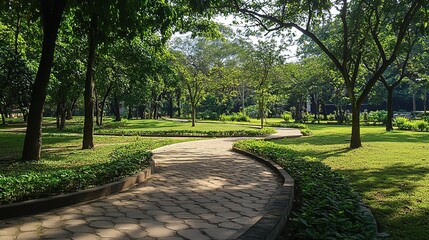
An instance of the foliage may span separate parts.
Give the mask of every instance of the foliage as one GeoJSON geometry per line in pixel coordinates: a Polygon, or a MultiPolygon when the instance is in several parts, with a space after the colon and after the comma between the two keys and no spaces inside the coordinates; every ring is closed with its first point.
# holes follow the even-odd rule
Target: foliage
{"type": "Polygon", "coordinates": [[[290,228],[295,238],[304,239],[375,239],[377,234],[375,226],[369,223],[371,221],[360,208],[360,201],[358,196],[352,189],[345,178],[324,164],[311,158],[302,156],[292,149],[270,142],[258,140],[246,140],[235,143],[234,147],[248,151],[258,155],[275,161],[283,167],[294,179],[297,186],[296,204],[293,210],[291,219],[292,225],[290,228]]]}
{"type": "MultiPolygon", "coordinates": [[[[152,154],[148,150],[168,144],[173,142],[170,140],[156,140],[152,141],[138,141],[118,148],[111,153],[109,161],[87,165],[64,169],[58,168],[52,171],[48,171],[28,170],[25,174],[17,175],[8,173],[8,176],[0,175],[0,203],[4,204],[57,195],[81,190],[118,180],[136,173],[147,167],[152,154]]],[[[20,165],[11,167],[20,167],[31,168],[35,165],[31,163],[14,163],[14,165],[20,165]]]]}
{"type": "Polygon", "coordinates": [[[395,121],[396,126],[401,129],[404,124],[408,122],[410,122],[410,120],[408,118],[404,117],[396,117],[394,121],[395,121]]]}
{"type": "Polygon", "coordinates": [[[282,115],[282,117],[284,121],[284,122],[288,123],[292,121],[293,120],[292,115],[290,112],[285,111],[282,115]]]}
{"type": "Polygon", "coordinates": [[[139,136],[193,136],[198,137],[202,136],[215,137],[228,137],[251,136],[264,136],[269,135],[275,133],[275,129],[267,128],[265,129],[231,130],[196,130],[192,129],[184,130],[175,129],[153,130],[104,130],[96,131],[96,134],[109,135],[116,135],[139,136]]]}
{"type": "Polygon", "coordinates": [[[250,122],[250,117],[240,112],[236,113],[233,113],[228,115],[226,114],[222,114],[219,119],[221,121],[229,121],[246,122],[250,122]]]}
{"type": "Polygon", "coordinates": [[[387,111],[383,110],[380,110],[376,111],[372,111],[368,113],[368,121],[376,122],[380,122],[385,123],[387,118],[387,111]]]}
{"type": "Polygon", "coordinates": [[[401,130],[405,130],[424,131],[429,131],[429,123],[423,120],[416,120],[412,121],[407,118],[403,117],[396,117],[395,119],[395,123],[397,127],[401,130]]]}

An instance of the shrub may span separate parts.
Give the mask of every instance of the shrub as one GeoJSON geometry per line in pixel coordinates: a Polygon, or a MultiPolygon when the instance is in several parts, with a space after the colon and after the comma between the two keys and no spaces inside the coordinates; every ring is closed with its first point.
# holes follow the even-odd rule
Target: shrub
{"type": "Polygon", "coordinates": [[[387,111],[383,110],[380,110],[376,111],[372,111],[368,113],[368,121],[375,122],[380,122],[385,123],[387,118],[387,111]]]}
{"type": "Polygon", "coordinates": [[[236,130],[177,130],[172,129],[166,130],[101,130],[96,132],[96,134],[111,135],[144,136],[201,136],[218,137],[241,136],[262,136],[272,134],[276,132],[273,128],[265,128],[263,129],[236,130]]]}
{"type": "Polygon", "coordinates": [[[394,122],[399,129],[402,129],[402,126],[406,123],[411,121],[408,118],[404,117],[396,117],[394,120],[394,122]]]}
{"type": "Polygon", "coordinates": [[[224,121],[228,121],[245,122],[250,122],[250,117],[243,114],[244,113],[238,112],[240,113],[233,113],[229,115],[225,114],[222,114],[219,118],[219,120],[224,121]]]}
{"type": "MultiPolygon", "coordinates": [[[[147,167],[153,153],[145,149],[152,149],[169,143],[171,140],[160,140],[148,142],[137,142],[120,147],[113,151],[110,157],[109,161],[97,164],[80,166],[74,168],[62,169],[56,169],[52,171],[30,171],[25,174],[14,176],[4,176],[0,175],[0,204],[4,204],[57,195],[76,191],[113,182],[136,173],[147,167]]],[[[30,168],[32,163],[14,163],[30,168]]]]}
{"type": "Polygon", "coordinates": [[[415,121],[414,124],[414,130],[417,131],[429,131],[429,123],[423,120],[418,120],[420,121],[415,121]]]}
{"type": "Polygon", "coordinates": [[[429,122],[429,115],[422,118],[422,119],[427,122],[429,122]]]}
{"type": "Polygon", "coordinates": [[[284,121],[284,122],[288,123],[292,121],[293,120],[292,115],[290,112],[285,111],[282,115],[282,117],[284,121]]]}
{"type": "Polygon", "coordinates": [[[290,230],[293,239],[376,239],[376,227],[360,207],[360,200],[358,196],[352,189],[345,178],[321,162],[302,156],[296,152],[286,147],[271,142],[256,140],[245,140],[234,143],[234,147],[248,151],[258,155],[275,161],[279,164],[294,178],[296,185],[296,193],[295,205],[292,210],[290,230]]]}
{"type": "Polygon", "coordinates": [[[408,122],[403,123],[401,127],[399,127],[399,129],[404,130],[412,130],[417,129],[416,123],[411,121],[406,121],[408,122]]]}

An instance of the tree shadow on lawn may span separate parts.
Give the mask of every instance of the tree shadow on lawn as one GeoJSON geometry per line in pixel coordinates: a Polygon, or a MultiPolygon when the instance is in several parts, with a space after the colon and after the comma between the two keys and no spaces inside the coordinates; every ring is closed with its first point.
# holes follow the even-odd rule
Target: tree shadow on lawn
{"type": "Polygon", "coordinates": [[[387,225],[392,229],[384,229],[387,231],[393,231],[395,236],[391,239],[423,239],[429,236],[429,228],[426,227],[429,225],[429,209],[421,208],[419,202],[428,201],[425,199],[417,199],[414,195],[416,188],[423,186],[417,183],[429,175],[429,168],[396,163],[390,166],[378,169],[369,169],[364,167],[360,169],[338,169],[336,171],[347,177],[352,185],[358,192],[365,193],[365,197],[367,201],[372,202],[371,207],[374,212],[376,219],[381,220],[381,227],[383,228],[387,225]],[[375,193],[372,196],[368,193],[375,193]]]}

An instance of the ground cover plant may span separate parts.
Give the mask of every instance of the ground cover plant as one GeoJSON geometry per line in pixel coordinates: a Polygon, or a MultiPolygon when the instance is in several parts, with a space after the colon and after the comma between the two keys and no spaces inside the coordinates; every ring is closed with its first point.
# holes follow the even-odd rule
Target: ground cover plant
{"type": "MultiPolygon", "coordinates": [[[[216,122],[204,122],[198,123],[193,128],[189,122],[158,120],[146,119],[124,120],[116,122],[109,118],[106,118],[102,127],[95,127],[95,134],[102,135],[111,135],[154,136],[202,136],[217,137],[240,136],[261,136],[276,133],[272,128],[260,129],[244,125],[235,125],[216,122]]],[[[83,127],[81,119],[78,118],[67,125],[63,132],[78,133],[82,133],[83,127]]],[[[51,121],[50,127],[46,128],[45,132],[58,132],[55,128],[51,121]]]]}
{"type": "Polygon", "coordinates": [[[381,231],[385,231],[391,236],[387,239],[425,239],[429,234],[429,218],[429,188],[429,160],[428,156],[429,148],[429,134],[425,132],[402,131],[396,130],[387,133],[382,126],[362,126],[363,148],[351,150],[347,147],[350,139],[350,126],[326,125],[311,125],[312,135],[308,137],[292,139],[276,140],[275,143],[285,146],[303,155],[312,157],[328,165],[348,179],[352,187],[361,195],[364,202],[369,205],[379,224],[381,231]]]}
{"type": "Polygon", "coordinates": [[[12,161],[17,158],[22,144],[23,134],[9,133],[0,132],[0,142],[8,147],[0,149],[0,203],[3,204],[50,196],[79,190],[108,183],[133,174],[140,171],[146,167],[151,156],[149,150],[172,143],[180,142],[186,140],[132,137],[100,136],[96,136],[96,150],[80,150],[80,136],[63,134],[43,134],[45,143],[40,161],[23,163],[12,161]]]}
{"type": "Polygon", "coordinates": [[[346,179],[321,162],[301,155],[297,152],[287,147],[270,142],[259,140],[246,140],[235,143],[234,147],[248,151],[260,156],[273,160],[280,164],[295,180],[296,187],[295,191],[296,197],[291,217],[291,223],[286,234],[288,239],[374,239],[376,236],[376,226],[371,224],[371,219],[360,209],[359,198],[349,185],[346,179]]]}

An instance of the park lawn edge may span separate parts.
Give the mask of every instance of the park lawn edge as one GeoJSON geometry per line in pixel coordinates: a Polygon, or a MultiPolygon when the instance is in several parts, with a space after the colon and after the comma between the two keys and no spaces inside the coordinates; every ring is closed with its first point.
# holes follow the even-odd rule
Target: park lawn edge
{"type": "Polygon", "coordinates": [[[287,171],[294,178],[296,187],[295,191],[296,197],[289,224],[284,234],[295,239],[377,239],[377,227],[374,220],[362,206],[361,200],[357,193],[353,190],[346,179],[338,173],[334,171],[328,166],[320,162],[305,156],[302,156],[295,151],[287,147],[269,141],[253,140],[244,140],[234,143],[234,147],[271,160],[277,163],[287,171]]]}
{"type": "MultiPolygon", "coordinates": [[[[30,172],[14,176],[6,176],[0,175],[0,203],[1,205],[54,196],[78,191],[99,186],[131,176],[143,170],[148,167],[152,157],[152,153],[148,149],[144,148],[145,144],[144,141],[139,141],[121,146],[112,151],[109,160],[105,162],[68,169],[60,169],[49,172],[30,172]]],[[[155,148],[174,143],[176,142],[162,140],[158,141],[152,146],[155,148]]]]}

